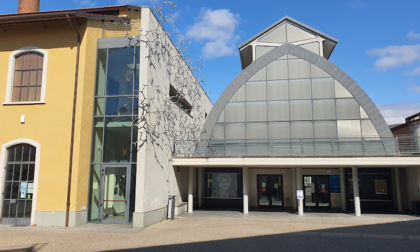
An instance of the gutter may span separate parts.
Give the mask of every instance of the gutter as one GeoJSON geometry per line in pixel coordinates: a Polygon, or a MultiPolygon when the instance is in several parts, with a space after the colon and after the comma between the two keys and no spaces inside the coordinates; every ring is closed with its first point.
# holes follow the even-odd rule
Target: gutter
{"type": "Polygon", "coordinates": [[[78,80],[79,64],[80,50],[81,36],[79,32],[72,23],[70,18],[69,15],[66,15],[67,20],[70,25],[72,28],[77,34],[77,52],[76,57],[75,80],[74,85],[73,102],[72,121],[71,132],[70,153],[68,177],[68,188],[67,193],[66,210],[65,227],[68,227],[69,221],[70,204],[71,188],[72,171],[74,146],[75,122],[76,109],[77,93],[78,80]]]}

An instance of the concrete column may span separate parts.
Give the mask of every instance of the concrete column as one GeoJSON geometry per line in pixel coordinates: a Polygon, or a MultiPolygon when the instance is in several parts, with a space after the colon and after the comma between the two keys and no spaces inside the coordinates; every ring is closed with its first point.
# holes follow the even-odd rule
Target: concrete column
{"type": "Polygon", "coordinates": [[[401,196],[400,183],[399,172],[399,168],[395,168],[395,180],[396,192],[397,206],[398,212],[402,212],[402,201],[401,196]]]}
{"type": "Polygon", "coordinates": [[[203,179],[204,181],[203,174],[203,168],[201,167],[199,168],[198,169],[198,173],[197,194],[198,203],[197,205],[200,209],[202,205],[202,200],[203,192],[202,194],[203,184],[203,179]]]}
{"type": "Polygon", "coordinates": [[[353,187],[354,203],[355,215],[357,216],[361,216],[360,198],[359,193],[358,173],[357,167],[352,167],[352,175],[353,187]]]}
{"type": "Polygon", "coordinates": [[[248,186],[249,180],[248,171],[249,171],[248,167],[244,167],[242,168],[243,178],[243,212],[244,214],[248,214],[249,203],[248,200],[248,186]]]}
{"type": "Polygon", "coordinates": [[[340,180],[341,198],[341,208],[344,212],[345,211],[347,207],[346,204],[346,192],[345,181],[345,177],[344,168],[340,167],[342,168],[339,168],[340,174],[340,180]]]}
{"type": "MultiPolygon", "coordinates": [[[[302,171],[301,167],[297,167],[296,170],[296,180],[297,190],[303,190],[302,179],[302,171]]],[[[304,209],[303,203],[303,199],[299,199],[298,202],[298,214],[299,216],[303,216],[303,207],[304,209]]]]}
{"type": "Polygon", "coordinates": [[[189,167],[189,172],[188,189],[188,212],[191,213],[193,212],[193,174],[194,172],[193,167],[189,167]]]}
{"type": "Polygon", "coordinates": [[[292,176],[292,186],[293,194],[292,192],[293,198],[293,209],[297,209],[297,197],[296,192],[297,188],[296,181],[296,170],[295,168],[291,168],[292,176]]]}
{"type": "Polygon", "coordinates": [[[417,170],[417,174],[418,188],[418,197],[420,197],[420,167],[418,167],[417,170]]]}

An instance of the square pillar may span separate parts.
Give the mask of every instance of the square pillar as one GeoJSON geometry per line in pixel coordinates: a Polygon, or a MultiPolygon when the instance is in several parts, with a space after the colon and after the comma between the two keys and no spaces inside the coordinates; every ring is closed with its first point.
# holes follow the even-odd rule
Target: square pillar
{"type": "Polygon", "coordinates": [[[342,168],[339,168],[340,176],[340,180],[341,198],[341,208],[344,212],[345,211],[347,207],[346,204],[347,204],[346,197],[345,177],[344,168],[340,167],[342,168]]]}
{"type": "Polygon", "coordinates": [[[395,168],[395,180],[396,192],[397,206],[398,212],[402,212],[402,201],[401,196],[400,183],[399,172],[399,168],[395,168]]]}
{"type": "Polygon", "coordinates": [[[248,200],[248,188],[249,176],[249,172],[248,174],[249,169],[248,167],[244,167],[242,168],[243,178],[243,212],[244,214],[248,214],[249,203],[248,200]]]}
{"type": "Polygon", "coordinates": [[[193,212],[193,176],[194,172],[193,167],[189,167],[189,171],[188,188],[188,212],[191,213],[193,212]]]}
{"type": "MultiPolygon", "coordinates": [[[[297,167],[296,170],[296,180],[297,190],[303,190],[302,174],[302,170],[301,167],[297,167]]],[[[298,214],[299,216],[303,216],[303,212],[304,206],[303,206],[304,204],[303,199],[299,199],[298,202],[298,214]]]]}
{"type": "Polygon", "coordinates": [[[354,203],[355,215],[357,216],[361,216],[360,197],[359,193],[359,189],[358,172],[357,167],[352,167],[352,177],[353,187],[354,203]]]}

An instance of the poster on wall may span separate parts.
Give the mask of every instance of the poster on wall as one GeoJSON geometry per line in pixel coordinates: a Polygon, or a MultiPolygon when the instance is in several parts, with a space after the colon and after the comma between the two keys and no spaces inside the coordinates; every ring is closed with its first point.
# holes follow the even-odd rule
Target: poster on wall
{"type": "Polygon", "coordinates": [[[330,189],[331,193],[339,193],[341,192],[340,183],[340,176],[338,175],[330,175],[330,189]]]}
{"type": "Polygon", "coordinates": [[[374,180],[375,188],[375,193],[381,195],[388,194],[387,189],[387,183],[386,179],[376,179],[374,180]]]}
{"type": "Polygon", "coordinates": [[[235,173],[213,173],[212,196],[214,198],[238,198],[237,193],[237,174],[235,173]]]}

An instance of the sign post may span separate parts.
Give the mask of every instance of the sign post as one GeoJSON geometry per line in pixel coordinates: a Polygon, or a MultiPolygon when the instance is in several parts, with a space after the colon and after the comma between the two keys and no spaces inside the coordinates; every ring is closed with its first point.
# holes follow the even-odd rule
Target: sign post
{"type": "Polygon", "coordinates": [[[303,207],[304,191],[302,190],[297,190],[298,207],[298,214],[299,216],[303,216],[303,207]]]}

